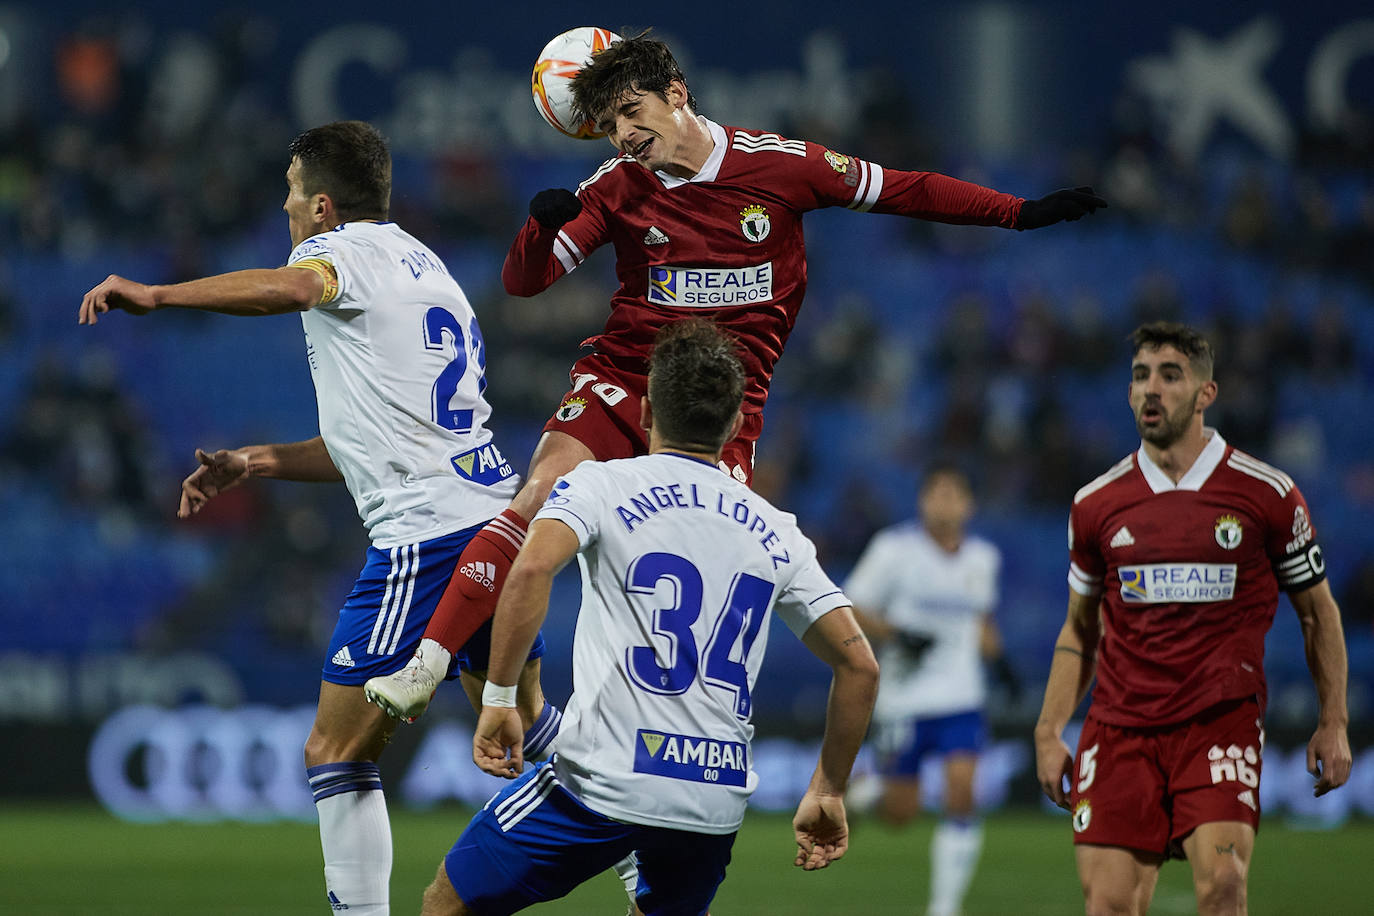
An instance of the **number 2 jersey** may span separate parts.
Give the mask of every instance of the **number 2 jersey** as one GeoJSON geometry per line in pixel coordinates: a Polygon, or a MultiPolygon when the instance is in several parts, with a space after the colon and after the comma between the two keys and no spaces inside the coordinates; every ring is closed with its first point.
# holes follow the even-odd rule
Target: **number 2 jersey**
{"type": "Polygon", "coordinates": [[[1324,580],[1325,566],[1302,494],[1286,474],[1228,445],[1219,434],[1209,429],[1210,439],[1190,469],[1176,485],[1147,456],[1143,447],[1078,492],[1070,514],[1070,587],[1083,596],[1100,595],[1103,625],[1090,715],[1112,725],[1143,727],[1179,723],[1224,700],[1253,696],[1265,707],[1264,642],[1276,611],[1279,590],[1302,591],[1324,580]]]}
{"type": "Polygon", "coordinates": [[[578,188],[582,212],[558,230],[548,230],[531,217],[514,240],[502,273],[507,292],[533,296],[582,263],[597,247],[613,245],[619,282],[603,332],[590,340],[599,352],[647,364],[655,334],[663,325],[691,314],[711,318],[740,339],[747,378],[745,412],[761,412],[775,364],[792,329],[805,292],[807,275],[802,219],[806,211],[837,206],[952,223],[1013,227],[1023,199],[935,173],[891,170],[805,141],[720,125],[702,118],[716,144],[701,171],[690,180],[649,171],[627,156],[610,159],[578,188]]]}
{"type": "Polygon", "coordinates": [[[288,264],[322,260],[333,266],[339,284],[334,296],[302,314],[308,359],[317,397],[320,433],[335,465],[341,473],[374,544],[382,549],[426,540],[483,523],[504,509],[516,491],[520,478],[497,449],[485,425],[491,410],[483,395],[485,357],[478,323],[466,296],[435,253],[392,222],[353,221],[305,240],[292,251],[288,264]]]}
{"type": "Polygon", "coordinates": [[[574,640],[574,684],[556,743],[555,770],[559,781],[594,812],[625,822],[712,834],[737,831],[758,779],[750,764],[752,693],[768,641],[769,621],[774,610],[799,638],[819,617],[850,603],[818,565],[814,546],[798,529],[793,516],[779,510],[713,465],[681,454],[659,453],[640,457],[582,464],[559,480],[536,519],[561,520],[578,536],[583,598],[574,640]]]}

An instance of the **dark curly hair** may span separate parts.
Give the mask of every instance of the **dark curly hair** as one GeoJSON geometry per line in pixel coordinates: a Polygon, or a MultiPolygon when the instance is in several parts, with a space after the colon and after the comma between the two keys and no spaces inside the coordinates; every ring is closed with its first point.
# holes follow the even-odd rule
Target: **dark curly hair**
{"type": "Polygon", "coordinates": [[[1164,346],[1171,346],[1187,357],[1194,374],[1199,380],[1206,381],[1213,378],[1214,354],[1208,339],[1199,331],[1181,323],[1166,321],[1157,321],[1140,325],[1131,333],[1132,355],[1138,354],[1144,347],[1155,351],[1164,346]]]}

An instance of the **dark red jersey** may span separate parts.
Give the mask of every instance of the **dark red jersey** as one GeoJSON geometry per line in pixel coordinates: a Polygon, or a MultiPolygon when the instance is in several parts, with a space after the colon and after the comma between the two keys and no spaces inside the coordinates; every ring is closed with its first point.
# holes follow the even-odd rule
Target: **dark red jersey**
{"type": "Polygon", "coordinates": [[[1082,595],[1100,594],[1103,624],[1091,714],[1110,724],[1138,727],[1178,723],[1221,701],[1254,695],[1264,705],[1263,643],[1275,615],[1279,589],[1299,592],[1324,580],[1325,567],[1303,496],[1288,475],[1228,445],[1215,431],[1193,466],[1176,486],[1140,449],[1077,493],[1070,516],[1070,587],[1082,595]]]}
{"type": "Polygon", "coordinates": [[[805,292],[807,273],[802,218],[806,211],[835,206],[953,223],[1013,227],[1023,199],[934,173],[895,171],[809,143],[772,134],[707,123],[716,147],[699,174],[689,181],[648,171],[627,155],[609,160],[579,187],[582,213],[555,232],[529,218],[512,245],[502,272],[506,290],[514,295],[533,296],[576,267],[595,249],[607,243],[614,245],[619,283],[604,331],[589,342],[613,357],[647,361],[655,334],[664,324],[693,314],[711,318],[736,335],[745,348],[746,412],[761,411],[774,367],[793,326],[805,292]]]}

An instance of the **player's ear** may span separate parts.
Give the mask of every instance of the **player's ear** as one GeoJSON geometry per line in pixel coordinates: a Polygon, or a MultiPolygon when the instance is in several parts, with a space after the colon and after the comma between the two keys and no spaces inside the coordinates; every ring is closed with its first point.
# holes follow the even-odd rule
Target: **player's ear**
{"type": "Polygon", "coordinates": [[[331,198],[326,193],[319,193],[313,196],[311,210],[312,216],[319,225],[332,226],[337,225],[339,221],[336,216],[336,212],[331,198]]]}
{"type": "Polygon", "coordinates": [[[1200,412],[1205,410],[1213,404],[1216,400],[1218,392],[1218,386],[1215,380],[1209,379],[1200,386],[1197,402],[1197,410],[1200,412]]]}
{"type": "Polygon", "coordinates": [[[734,439],[739,433],[743,425],[744,417],[742,410],[737,410],[736,414],[733,420],[728,434],[726,438],[726,443],[734,439]]]}
{"type": "Polygon", "coordinates": [[[640,422],[641,428],[648,432],[652,427],[652,410],[648,395],[641,397],[641,413],[640,422]]]}
{"type": "Polygon", "coordinates": [[[673,79],[668,86],[665,95],[668,102],[675,108],[682,108],[686,106],[689,96],[687,88],[684,82],[679,79],[673,79]]]}

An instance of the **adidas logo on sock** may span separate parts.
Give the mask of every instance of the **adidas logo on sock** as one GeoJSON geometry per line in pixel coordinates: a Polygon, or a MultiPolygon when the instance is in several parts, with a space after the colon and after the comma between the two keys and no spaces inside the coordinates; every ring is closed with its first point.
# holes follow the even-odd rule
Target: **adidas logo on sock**
{"type": "Polygon", "coordinates": [[[484,586],[491,592],[495,592],[495,581],[496,569],[493,563],[484,561],[474,561],[463,566],[460,570],[461,574],[484,586]]]}
{"type": "Polygon", "coordinates": [[[668,236],[655,226],[651,226],[644,237],[644,243],[651,246],[667,244],[670,240],[668,236]]]}
{"type": "Polygon", "coordinates": [[[340,900],[334,891],[328,891],[328,900],[332,910],[339,911],[350,909],[348,905],[340,900]]]}
{"type": "Polygon", "coordinates": [[[1109,545],[1112,548],[1120,548],[1134,545],[1136,542],[1126,526],[1122,526],[1113,537],[1109,545]]]}
{"type": "Polygon", "coordinates": [[[355,666],[355,662],[352,658],[348,646],[345,645],[336,652],[331,661],[335,665],[342,667],[351,667],[355,666]]]}

